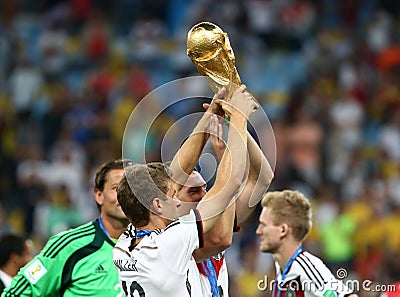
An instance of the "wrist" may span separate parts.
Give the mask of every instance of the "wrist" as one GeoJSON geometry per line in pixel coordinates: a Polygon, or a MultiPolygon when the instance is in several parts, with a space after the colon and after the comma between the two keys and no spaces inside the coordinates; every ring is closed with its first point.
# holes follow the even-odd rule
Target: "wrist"
{"type": "Polygon", "coordinates": [[[195,133],[207,133],[208,135],[208,128],[210,124],[210,120],[212,115],[214,114],[210,113],[207,113],[207,112],[203,114],[203,115],[194,129],[192,134],[195,133]]]}
{"type": "Polygon", "coordinates": [[[239,111],[234,113],[233,113],[230,118],[230,123],[234,122],[237,126],[237,124],[242,125],[246,124],[248,119],[247,118],[245,114],[239,111]]]}

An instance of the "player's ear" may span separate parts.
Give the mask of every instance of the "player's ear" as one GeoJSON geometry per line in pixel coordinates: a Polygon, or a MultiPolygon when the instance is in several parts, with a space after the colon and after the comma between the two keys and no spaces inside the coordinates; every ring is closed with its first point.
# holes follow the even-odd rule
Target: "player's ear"
{"type": "Polygon", "coordinates": [[[103,205],[104,199],[103,192],[98,189],[95,189],[94,191],[94,195],[96,203],[100,205],[103,205]]]}
{"type": "Polygon", "coordinates": [[[160,198],[154,198],[152,202],[152,210],[157,214],[161,214],[162,209],[162,205],[161,200],[160,198]]]}
{"type": "Polygon", "coordinates": [[[289,231],[289,227],[288,224],[282,224],[281,227],[281,236],[283,237],[287,235],[289,231]]]}
{"type": "Polygon", "coordinates": [[[18,258],[20,258],[20,254],[19,256],[18,253],[14,252],[12,253],[11,254],[9,260],[11,263],[17,264],[18,262],[18,258]]]}

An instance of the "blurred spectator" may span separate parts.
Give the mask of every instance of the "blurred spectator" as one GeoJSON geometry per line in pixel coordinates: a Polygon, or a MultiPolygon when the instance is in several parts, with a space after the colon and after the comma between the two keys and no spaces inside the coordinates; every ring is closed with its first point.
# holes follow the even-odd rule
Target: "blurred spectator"
{"type": "Polygon", "coordinates": [[[25,266],[32,258],[33,254],[33,245],[31,240],[27,240],[20,236],[12,234],[3,234],[0,238],[0,295],[5,288],[10,285],[13,277],[17,274],[21,267],[25,266]]]}
{"type": "Polygon", "coordinates": [[[331,111],[331,115],[332,121],[336,129],[338,140],[342,147],[346,150],[352,150],[360,143],[362,134],[362,121],[364,117],[364,112],[361,105],[353,98],[349,94],[343,93],[340,97],[338,101],[333,104],[331,111]]]}
{"type": "Polygon", "coordinates": [[[49,166],[48,162],[44,161],[42,148],[37,144],[32,144],[26,148],[26,154],[23,159],[19,162],[17,169],[17,178],[19,187],[21,191],[21,196],[22,198],[21,205],[23,209],[25,217],[25,231],[28,233],[32,233],[34,227],[33,224],[33,216],[38,202],[47,199],[47,189],[48,179],[50,178],[49,171],[49,166]]]}
{"type": "Polygon", "coordinates": [[[27,120],[32,110],[34,102],[38,99],[39,93],[43,84],[41,75],[40,70],[35,67],[27,58],[20,58],[15,68],[11,74],[9,80],[9,92],[11,100],[13,107],[17,114],[19,119],[25,121],[27,120]]]}
{"type": "Polygon", "coordinates": [[[367,174],[368,174],[366,161],[363,155],[363,149],[358,149],[350,156],[350,160],[348,160],[347,168],[345,169],[347,173],[345,177],[342,181],[342,185],[340,193],[339,193],[342,198],[348,202],[355,200],[363,191],[366,186],[365,180],[367,179],[367,174]]]}
{"type": "Polygon", "coordinates": [[[257,286],[260,280],[264,280],[265,274],[257,269],[258,251],[258,241],[253,242],[243,246],[241,250],[240,260],[243,265],[240,270],[236,276],[237,288],[236,295],[242,297],[259,297],[265,294],[259,290],[257,286]]]}
{"type": "Polygon", "coordinates": [[[152,61],[161,54],[160,49],[161,38],[165,36],[165,28],[160,20],[154,18],[150,15],[142,15],[134,24],[131,31],[130,36],[134,57],[140,60],[148,61],[152,61]]]}
{"type": "Polygon", "coordinates": [[[110,41],[110,33],[107,24],[103,18],[100,13],[94,13],[87,23],[85,27],[86,31],[84,34],[85,38],[85,53],[88,60],[93,66],[97,62],[104,61],[107,57],[110,41]]]}
{"type": "Polygon", "coordinates": [[[304,0],[295,0],[293,1],[287,1],[279,13],[280,21],[284,28],[287,32],[295,37],[300,38],[307,37],[311,30],[315,20],[315,13],[314,8],[310,1],[304,0]]]}
{"type": "Polygon", "coordinates": [[[70,1],[72,12],[73,18],[80,26],[86,24],[90,14],[90,12],[92,9],[92,1],[88,0],[72,0],[70,1]]]}
{"type": "Polygon", "coordinates": [[[395,161],[399,166],[400,162],[400,128],[399,130],[400,124],[400,109],[398,110],[394,110],[390,111],[387,117],[384,121],[383,125],[378,135],[380,147],[387,153],[391,160],[395,161]]]}
{"type": "Polygon", "coordinates": [[[332,121],[333,131],[329,136],[331,141],[328,151],[328,161],[333,165],[327,170],[331,181],[336,182],[342,182],[346,177],[354,149],[359,146],[362,139],[362,123],[364,116],[364,112],[361,105],[355,100],[347,94],[342,94],[338,101],[333,104],[330,110],[330,117],[332,121]]]}
{"type": "MultiPolygon", "coordinates": [[[[71,133],[68,127],[64,127],[58,136],[59,138],[54,144],[49,153],[50,162],[47,169],[49,175],[47,179],[47,186],[52,187],[57,187],[64,186],[67,192],[71,204],[75,207],[82,209],[87,208],[87,202],[81,197],[85,197],[84,186],[83,188],[84,178],[84,170],[86,162],[86,155],[82,146],[73,140],[71,133]]],[[[87,220],[94,213],[85,212],[89,217],[83,218],[87,220]]]]}
{"type": "Polygon", "coordinates": [[[60,79],[64,69],[66,63],[64,51],[65,48],[66,36],[59,23],[55,21],[54,22],[50,22],[40,36],[38,42],[41,58],[41,68],[46,80],[52,82],[56,81],[60,79]]]}
{"type": "Polygon", "coordinates": [[[93,124],[95,118],[95,114],[101,104],[92,92],[88,90],[88,92],[77,98],[73,102],[72,106],[69,107],[63,118],[62,126],[59,132],[63,129],[68,129],[72,137],[73,141],[82,144],[86,143],[90,134],[93,124]]]}
{"type": "Polygon", "coordinates": [[[49,106],[46,111],[43,112],[41,119],[41,123],[42,143],[44,150],[47,153],[53,145],[61,131],[64,124],[66,113],[70,110],[71,106],[71,95],[66,85],[60,84],[55,84],[48,88],[47,93],[48,98],[49,96],[49,106]]]}
{"type": "Polygon", "coordinates": [[[312,119],[312,115],[303,107],[299,107],[295,112],[294,121],[290,126],[288,133],[289,156],[293,170],[297,172],[298,181],[314,187],[320,183],[320,167],[321,161],[320,156],[320,152],[322,137],[322,129],[319,123],[312,119]]]}
{"type": "Polygon", "coordinates": [[[10,40],[10,36],[7,36],[6,28],[0,26],[0,88],[4,88],[6,83],[6,79],[9,73],[11,65],[12,65],[12,40],[10,40]]]}
{"type": "Polygon", "coordinates": [[[115,78],[109,66],[105,60],[98,60],[92,69],[88,74],[85,82],[87,94],[82,100],[89,107],[103,109],[107,107],[109,98],[110,92],[113,87],[115,83],[115,78]]]}
{"type": "Polygon", "coordinates": [[[40,236],[41,239],[45,240],[54,235],[62,231],[74,228],[83,223],[86,219],[86,215],[80,211],[78,207],[73,204],[66,186],[62,184],[51,188],[49,195],[51,200],[39,203],[35,215],[35,233],[40,236]]]}
{"type": "Polygon", "coordinates": [[[315,207],[315,223],[312,227],[319,230],[324,226],[330,223],[336,219],[339,213],[339,204],[335,196],[335,193],[333,188],[326,186],[322,186],[318,191],[316,196],[317,204],[315,207]]]}
{"type": "Polygon", "coordinates": [[[353,267],[353,260],[355,253],[355,249],[353,239],[357,227],[356,222],[349,214],[347,214],[343,208],[343,203],[339,203],[339,213],[333,220],[320,226],[321,236],[322,254],[327,266],[334,272],[341,268],[345,269],[348,271],[352,271],[353,267]]]}
{"type": "Polygon", "coordinates": [[[367,34],[367,41],[369,46],[374,52],[378,53],[387,47],[390,41],[390,28],[392,20],[386,12],[382,10],[376,10],[373,17],[372,21],[370,22],[367,34]]]}

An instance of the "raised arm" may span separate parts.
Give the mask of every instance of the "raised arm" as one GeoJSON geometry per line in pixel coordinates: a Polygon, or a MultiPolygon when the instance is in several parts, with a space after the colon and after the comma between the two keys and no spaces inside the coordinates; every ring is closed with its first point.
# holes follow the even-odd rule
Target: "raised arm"
{"type": "MultiPolygon", "coordinates": [[[[204,260],[216,255],[230,246],[232,242],[232,232],[234,227],[235,205],[233,202],[221,215],[217,222],[211,230],[204,235],[204,245],[201,249],[196,249],[193,254],[196,262],[204,261],[204,260]]],[[[218,116],[213,116],[210,123],[210,141],[220,161],[222,159],[225,149],[225,144],[222,137],[222,125],[218,123],[218,116]]]]}
{"type": "Polygon", "coordinates": [[[203,219],[203,229],[205,234],[215,225],[221,214],[227,207],[237,193],[246,170],[247,148],[247,119],[258,105],[252,100],[247,92],[243,92],[243,89],[238,88],[234,93],[230,102],[219,100],[219,103],[222,107],[230,116],[230,126],[228,135],[227,148],[224,153],[220,164],[218,168],[216,179],[214,185],[210,190],[203,198],[198,205],[198,209],[203,219]]]}
{"type": "MultiPolygon", "coordinates": [[[[249,157],[249,161],[250,165],[249,174],[245,187],[236,201],[236,216],[238,225],[244,222],[249,216],[268,188],[273,178],[274,174],[268,161],[256,142],[249,132],[247,134],[247,146],[249,157]]],[[[222,136],[222,127],[218,120],[213,119],[210,126],[214,129],[210,136],[210,140],[213,148],[219,160],[221,160],[225,147],[222,136]]]]}
{"type": "Polygon", "coordinates": [[[213,117],[210,123],[210,142],[213,149],[219,161],[221,161],[224,152],[226,147],[225,144],[223,137],[223,128],[221,123],[219,121],[217,116],[213,117]]]}
{"type": "Polygon", "coordinates": [[[209,109],[206,111],[198,123],[189,137],[178,151],[174,157],[170,166],[173,174],[173,179],[177,184],[178,190],[184,185],[188,177],[193,170],[207,141],[209,136],[208,131],[209,126],[211,118],[214,114],[216,109],[215,104],[215,100],[223,99],[226,94],[226,89],[222,88],[214,97],[209,109]]]}
{"type": "Polygon", "coordinates": [[[245,187],[236,201],[236,212],[238,226],[247,219],[267,190],[274,176],[274,174],[268,161],[253,137],[247,132],[247,147],[249,155],[250,166],[249,171],[249,175],[245,187]]]}

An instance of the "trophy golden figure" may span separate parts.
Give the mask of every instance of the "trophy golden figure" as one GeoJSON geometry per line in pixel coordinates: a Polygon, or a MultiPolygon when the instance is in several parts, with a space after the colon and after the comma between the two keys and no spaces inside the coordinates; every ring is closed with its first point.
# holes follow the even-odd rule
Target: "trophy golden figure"
{"type": "Polygon", "coordinates": [[[214,24],[209,22],[202,22],[192,27],[188,33],[187,40],[187,54],[195,65],[199,73],[205,76],[213,92],[217,93],[224,85],[227,89],[227,95],[228,101],[231,96],[235,87],[241,85],[241,81],[235,65],[235,57],[229,41],[227,33],[223,32],[221,28],[214,24]]]}

